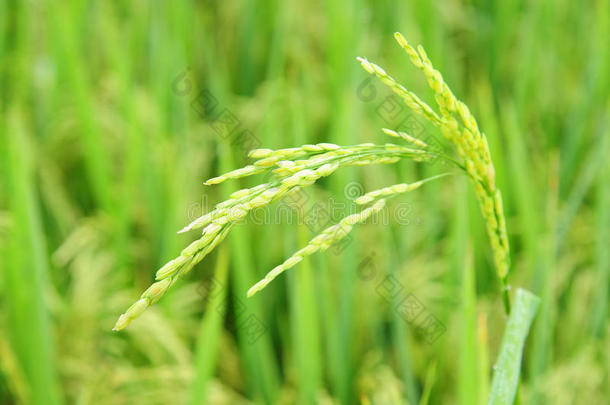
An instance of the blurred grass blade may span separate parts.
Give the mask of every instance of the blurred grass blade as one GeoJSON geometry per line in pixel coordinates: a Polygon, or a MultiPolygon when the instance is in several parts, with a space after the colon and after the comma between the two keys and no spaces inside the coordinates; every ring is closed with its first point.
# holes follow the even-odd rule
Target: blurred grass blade
{"type": "Polygon", "coordinates": [[[214,294],[209,293],[206,297],[207,302],[204,319],[202,320],[197,342],[195,357],[195,377],[191,384],[191,392],[189,404],[194,405],[206,403],[206,398],[208,383],[213,373],[216,363],[219,344],[222,330],[223,312],[217,309],[225,307],[227,297],[228,251],[226,245],[219,250],[219,254],[213,281],[217,283],[220,287],[219,291],[214,294]]]}
{"type": "Polygon", "coordinates": [[[534,317],[538,309],[540,299],[531,293],[522,289],[518,289],[514,301],[513,306],[502,342],[498,359],[494,368],[494,373],[489,401],[487,405],[511,405],[515,397],[519,379],[524,344],[534,317]]]}
{"type": "Polygon", "coordinates": [[[99,129],[96,116],[96,106],[93,100],[91,86],[83,56],[79,51],[81,39],[76,30],[78,20],[76,7],[63,4],[50,13],[52,26],[58,46],[56,58],[63,62],[59,65],[61,73],[67,82],[67,90],[73,97],[74,106],[80,127],[78,133],[81,139],[87,176],[92,189],[92,193],[98,206],[109,212],[112,208],[111,187],[112,182],[111,177],[110,160],[99,129]]]}
{"type": "MultiPolygon", "coordinates": [[[[298,382],[298,403],[304,404],[315,403],[317,395],[321,388],[322,362],[320,351],[320,336],[318,312],[318,303],[316,297],[315,281],[316,277],[311,259],[307,258],[300,264],[300,269],[291,276],[291,297],[290,301],[292,321],[293,339],[295,350],[295,365],[298,382]]],[[[306,123],[307,118],[302,100],[298,100],[292,109],[294,141],[298,144],[306,141],[309,130],[306,123]]],[[[296,233],[299,247],[307,245],[310,236],[309,227],[301,225],[292,227],[292,232],[296,233]]],[[[294,247],[287,243],[287,247],[293,251],[294,247]]]]}
{"type": "Polygon", "coordinates": [[[8,191],[8,200],[12,215],[13,226],[6,249],[8,265],[3,273],[5,284],[3,300],[8,310],[8,332],[12,347],[16,354],[29,385],[33,404],[47,404],[52,405],[62,403],[54,360],[54,337],[48,309],[44,298],[48,277],[47,255],[38,197],[34,187],[34,173],[31,158],[32,154],[26,133],[25,118],[16,111],[11,111],[7,118],[8,136],[8,191]]]}
{"type": "Polygon", "coordinates": [[[428,367],[427,369],[421,398],[418,405],[427,405],[429,404],[432,388],[436,380],[436,374],[437,364],[434,360],[428,367]]]}
{"type": "MultiPolygon", "coordinates": [[[[315,288],[315,276],[310,257],[301,263],[299,271],[292,273],[291,291],[294,296],[291,303],[292,307],[291,311],[294,318],[292,322],[296,374],[298,379],[298,403],[304,404],[315,403],[317,395],[320,389],[322,364],[320,353],[318,310],[315,288]]],[[[298,234],[299,246],[305,246],[309,238],[308,230],[304,225],[297,229],[298,234]]]]}
{"type": "MultiPolygon", "coordinates": [[[[594,336],[603,336],[604,332],[604,323],[607,319],[608,307],[608,281],[610,278],[610,253],[608,249],[608,240],[610,240],[610,211],[608,208],[610,205],[610,161],[606,158],[605,162],[598,174],[598,185],[596,205],[597,229],[596,263],[597,265],[597,287],[594,297],[594,309],[592,310],[591,327],[591,331],[594,336]]],[[[603,139],[601,143],[601,149],[606,157],[610,151],[610,102],[608,105],[604,131],[602,135],[603,139]]]]}
{"type": "MultiPolygon", "coordinates": [[[[396,311],[391,311],[392,315],[391,327],[392,337],[392,343],[396,351],[396,359],[402,381],[405,388],[406,399],[413,403],[417,403],[417,399],[420,398],[413,361],[412,345],[410,341],[412,334],[410,326],[400,314],[396,311]]],[[[386,256],[392,258],[387,271],[387,276],[397,277],[400,265],[410,259],[405,249],[400,249],[401,246],[406,246],[408,242],[406,233],[400,232],[394,233],[387,231],[383,234],[385,234],[387,250],[386,256]]],[[[397,306],[399,298],[394,296],[391,303],[393,308],[397,306]]]]}
{"type": "MultiPolygon", "coordinates": [[[[468,202],[466,185],[464,180],[456,183],[456,202],[454,212],[454,223],[453,238],[454,253],[453,257],[454,271],[461,276],[460,321],[461,326],[459,344],[459,358],[458,391],[459,403],[467,405],[475,403],[477,395],[477,374],[476,363],[477,353],[476,330],[476,277],[474,267],[469,225],[470,216],[468,202]]],[[[471,204],[472,209],[478,208],[471,204]]]]}

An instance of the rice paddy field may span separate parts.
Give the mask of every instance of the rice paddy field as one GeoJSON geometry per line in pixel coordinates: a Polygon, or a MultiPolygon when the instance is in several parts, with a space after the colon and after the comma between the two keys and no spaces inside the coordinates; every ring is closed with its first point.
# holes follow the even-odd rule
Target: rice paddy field
{"type": "Polygon", "coordinates": [[[0,1],[0,405],[270,404],[413,404],[610,404],[610,46],[610,1],[598,0],[301,1],[154,1],[112,2],[76,0],[61,1],[0,1]],[[249,299],[248,289],[326,228],[360,211],[356,200],[369,191],[455,171],[442,159],[347,167],[245,216],[216,248],[166,291],[165,295],[122,330],[112,331],[116,321],[155,280],[155,272],[201,235],[195,231],[176,233],[237,191],[269,180],[267,173],[204,186],[206,180],[249,164],[248,150],[316,145],[400,144],[380,129],[403,131],[448,155],[455,152],[440,130],[416,114],[380,80],[364,71],[356,56],[373,60],[427,104],[436,107],[435,93],[392,36],[398,30],[414,45],[421,44],[455,95],[469,107],[489,145],[510,246],[508,293],[514,309],[520,287],[540,298],[531,328],[521,326],[523,351],[504,349],[505,330],[520,326],[508,320],[503,303],[503,289],[473,181],[461,173],[436,179],[386,202],[386,206],[324,252],[312,253],[249,299]],[[514,369],[503,369],[503,355],[514,369]],[[501,385],[503,377],[519,386],[501,385]]]}

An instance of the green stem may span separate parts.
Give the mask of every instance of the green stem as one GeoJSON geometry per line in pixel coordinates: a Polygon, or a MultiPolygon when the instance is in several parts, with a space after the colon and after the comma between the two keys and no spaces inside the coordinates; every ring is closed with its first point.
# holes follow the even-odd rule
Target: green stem
{"type": "Polygon", "coordinates": [[[522,289],[518,289],[516,293],[513,311],[510,314],[505,332],[503,337],[499,355],[496,363],[494,367],[494,373],[488,405],[509,405],[513,404],[518,385],[524,345],[528,333],[534,317],[539,307],[540,299],[531,293],[522,289]]]}

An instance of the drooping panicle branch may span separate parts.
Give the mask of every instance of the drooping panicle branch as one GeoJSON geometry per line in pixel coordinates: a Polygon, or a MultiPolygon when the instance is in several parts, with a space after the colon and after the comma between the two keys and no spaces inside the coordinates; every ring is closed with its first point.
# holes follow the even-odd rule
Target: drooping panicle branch
{"type": "MultiPolygon", "coordinates": [[[[265,148],[252,150],[248,156],[256,160],[251,164],[208,180],[203,184],[210,185],[270,172],[272,179],[254,187],[239,190],[182,229],[179,234],[202,228],[201,236],[184,249],[180,254],[157,271],[156,280],[125,313],[119,317],[113,330],[121,330],[163,296],[171,286],[211,252],[226,236],[234,224],[244,220],[253,209],[267,206],[298,190],[334,173],[339,167],[394,163],[405,158],[420,162],[442,159],[467,173],[472,180],[485,221],[499,277],[505,285],[509,266],[509,248],[500,192],[495,185],[495,173],[485,135],[481,133],[475,120],[467,106],[456,98],[421,46],[415,49],[397,32],[395,38],[415,66],[423,72],[434,94],[439,112],[435,111],[416,95],[395,81],[385,70],[363,58],[358,59],[366,71],[376,76],[404,101],[406,105],[441,131],[446,139],[454,145],[457,159],[431,147],[425,142],[404,132],[383,129],[384,133],[407,143],[409,147],[389,143],[378,145],[372,143],[344,146],[328,143],[309,144],[298,147],[274,150],[265,148]]],[[[355,203],[368,206],[358,213],[346,217],[311,240],[309,244],[295,253],[269,273],[249,290],[248,297],[253,295],[264,288],[279,275],[313,253],[324,250],[347,235],[355,224],[362,222],[385,207],[387,199],[417,189],[427,182],[452,173],[446,173],[411,183],[401,183],[370,192],[358,198],[355,203]]]]}

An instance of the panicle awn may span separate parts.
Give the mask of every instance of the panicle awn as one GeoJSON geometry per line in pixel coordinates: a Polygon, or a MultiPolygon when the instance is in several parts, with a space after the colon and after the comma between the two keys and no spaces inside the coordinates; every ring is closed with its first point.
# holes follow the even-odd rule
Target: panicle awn
{"type": "MultiPolygon", "coordinates": [[[[252,150],[248,156],[256,160],[251,164],[208,180],[203,184],[210,185],[272,171],[272,181],[235,192],[225,201],[218,204],[208,213],[196,219],[178,233],[202,228],[202,236],[182,250],[181,254],[157,271],[156,280],[117,321],[114,330],[124,329],[145,310],[160,299],[174,283],[187,273],[224,239],[233,225],[244,219],[251,210],[271,204],[333,173],[340,167],[395,163],[405,158],[420,162],[443,159],[464,173],[472,180],[485,221],[499,278],[505,286],[509,267],[509,248],[500,192],[495,185],[495,174],[486,138],[479,128],[468,107],[454,96],[439,72],[435,70],[422,47],[413,48],[400,33],[395,33],[395,39],[406,52],[413,64],[423,72],[433,92],[438,109],[438,113],[417,96],[398,83],[380,67],[363,58],[358,59],[366,71],[376,76],[403,100],[408,107],[440,130],[446,139],[454,146],[457,157],[450,156],[432,148],[425,142],[406,133],[383,129],[387,135],[406,142],[407,146],[388,143],[380,145],[369,143],[350,146],[341,146],[330,143],[309,144],[298,147],[274,150],[264,148],[252,150]]],[[[361,223],[384,208],[388,198],[417,189],[427,182],[452,173],[445,173],[412,183],[401,183],[370,192],[356,199],[356,204],[366,206],[360,212],[346,217],[323,231],[306,245],[272,270],[248,291],[248,297],[256,294],[282,273],[317,251],[323,251],[346,236],[356,224],[361,223]]],[[[505,304],[509,307],[505,287],[505,304]]]]}

